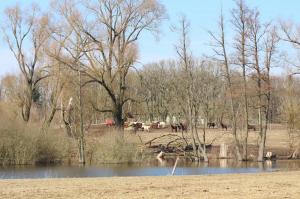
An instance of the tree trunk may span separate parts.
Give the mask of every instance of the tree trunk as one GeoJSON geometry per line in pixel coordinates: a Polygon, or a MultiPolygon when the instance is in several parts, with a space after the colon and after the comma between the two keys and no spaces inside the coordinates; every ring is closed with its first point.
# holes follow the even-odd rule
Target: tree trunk
{"type": "Polygon", "coordinates": [[[31,88],[31,85],[27,85],[26,87],[27,87],[25,92],[24,97],[25,98],[23,102],[22,111],[22,117],[25,122],[29,122],[31,110],[32,102],[32,98],[33,92],[31,88]]]}
{"type": "Polygon", "coordinates": [[[232,122],[232,133],[234,137],[234,141],[235,147],[236,157],[238,161],[242,161],[242,156],[240,152],[240,146],[237,134],[237,126],[236,121],[237,121],[235,113],[234,104],[233,106],[233,101],[232,86],[230,82],[229,86],[230,92],[230,102],[231,106],[232,122]]]}
{"type": "Polygon", "coordinates": [[[57,110],[56,106],[56,102],[55,105],[53,105],[51,112],[48,118],[44,123],[43,127],[43,131],[47,131],[47,128],[48,130],[54,117],[57,110]]]}
{"type": "MultiPolygon", "coordinates": [[[[199,135],[197,129],[197,121],[195,118],[194,125],[195,130],[198,143],[199,147],[198,148],[198,153],[201,154],[202,154],[204,161],[204,162],[208,162],[209,161],[208,158],[206,151],[206,134],[205,127],[204,125],[203,132],[203,143],[201,141],[199,137],[199,135]],[[203,148],[202,146],[203,145],[203,148]]],[[[196,116],[195,117],[196,119],[196,116]]]]}
{"type": "Polygon", "coordinates": [[[120,104],[116,104],[113,106],[115,106],[113,110],[113,117],[116,127],[117,130],[121,137],[123,137],[124,130],[123,127],[123,116],[122,118],[123,110],[123,106],[120,104]]]}
{"type": "Polygon", "coordinates": [[[264,129],[261,138],[259,145],[258,156],[258,162],[260,162],[264,161],[264,153],[265,149],[266,135],[266,130],[268,129],[264,129]]]}
{"type": "Polygon", "coordinates": [[[246,74],[246,67],[244,63],[243,64],[243,90],[244,100],[245,122],[245,136],[243,146],[243,160],[247,161],[248,151],[248,137],[249,133],[248,124],[249,117],[248,104],[247,85],[246,74]]]}
{"type": "Polygon", "coordinates": [[[27,103],[23,105],[22,110],[22,117],[25,122],[29,122],[31,109],[31,103],[30,101],[27,105],[27,103]]]}
{"type": "Polygon", "coordinates": [[[80,164],[84,165],[85,163],[85,145],[84,138],[85,137],[81,136],[80,137],[78,140],[79,157],[79,164],[80,164]]]}
{"type": "Polygon", "coordinates": [[[83,112],[82,88],[82,84],[81,73],[79,70],[79,105],[80,123],[80,133],[78,141],[79,143],[79,164],[85,165],[85,147],[84,130],[83,112]]]}

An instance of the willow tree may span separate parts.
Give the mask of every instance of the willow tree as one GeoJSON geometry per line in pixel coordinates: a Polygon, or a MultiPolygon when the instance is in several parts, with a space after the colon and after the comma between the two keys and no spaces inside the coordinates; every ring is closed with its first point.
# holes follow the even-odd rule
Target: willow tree
{"type": "Polygon", "coordinates": [[[73,69],[81,71],[82,75],[89,77],[90,80],[85,83],[98,83],[104,88],[111,101],[110,108],[103,110],[97,110],[99,111],[112,113],[114,119],[117,127],[121,128],[123,123],[123,108],[126,102],[132,100],[128,93],[128,88],[127,77],[130,70],[134,65],[138,58],[138,46],[137,42],[143,32],[147,31],[156,32],[160,23],[164,15],[164,8],[157,0],[100,0],[96,1],[90,0],[77,2],[70,0],[59,1],[57,9],[62,17],[63,25],[62,30],[70,29],[64,33],[59,33],[57,38],[61,41],[64,48],[62,57],[58,58],[62,60],[67,57],[76,61],[77,68],[70,64],[68,65],[73,69]],[[71,52],[77,51],[76,56],[71,52]]]}
{"type": "Polygon", "coordinates": [[[5,19],[3,20],[2,29],[4,34],[4,38],[8,45],[16,60],[22,75],[24,84],[24,88],[22,88],[22,93],[19,93],[20,99],[19,106],[20,104],[22,116],[24,121],[28,122],[30,118],[31,107],[33,102],[38,100],[38,84],[40,81],[49,76],[44,72],[43,59],[44,46],[49,36],[49,32],[47,28],[48,22],[49,21],[47,16],[43,16],[39,13],[39,9],[35,6],[30,9],[21,9],[19,5],[5,9],[5,19]]]}

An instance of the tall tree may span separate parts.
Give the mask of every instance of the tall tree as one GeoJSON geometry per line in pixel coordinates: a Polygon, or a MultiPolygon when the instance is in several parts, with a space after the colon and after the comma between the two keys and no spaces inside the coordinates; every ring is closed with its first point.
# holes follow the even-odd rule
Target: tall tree
{"type": "MultiPolygon", "coordinates": [[[[199,161],[200,155],[203,157],[205,162],[208,162],[208,158],[206,153],[205,142],[205,137],[203,138],[204,145],[201,141],[197,130],[197,123],[199,115],[199,103],[198,96],[196,96],[196,90],[199,89],[195,87],[195,81],[196,79],[194,75],[195,71],[196,64],[191,52],[190,53],[189,38],[189,24],[188,20],[184,17],[180,21],[180,26],[174,29],[178,31],[180,36],[179,43],[175,46],[177,54],[179,59],[179,63],[182,68],[184,80],[180,83],[184,84],[182,92],[186,97],[187,101],[185,110],[187,122],[189,127],[189,131],[191,135],[192,143],[195,159],[199,161]]],[[[205,130],[203,134],[205,135],[205,130]]]]}
{"type": "Polygon", "coordinates": [[[243,159],[247,161],[248,147],[248,135],[249,131],[248,127],[249,121],[249,111],[247,87],[247,74],[248,54],[247,47],[248,43],[249,29],[248,25],[249,17],[249,10],[245,4],[245,0],[237,0],[236,3],[237,8],[232,10],[232,23],[234,27],[236,35],[234,40],[235,42],[234,46],[236,53],[237,60],[235,61],[237,65],[241,67],[242,71],[243,85],[243,97],[244,105],[243,103],[244,109],[244,121],[245,119],[244,126],[245,132],[243,144],[243,159]]]}
{"type": "Polygon", "coordinates": [[[271,81],[270,76],[271,68],[273,64],[275,56],[278,40],[277,32],[275,31],[275,27],[272,27],[270,23],[264,24],[261,23],[259,11],[253,9],[250,19],[250,46],[251,56],[253,61],[251,67],[254,71],[255,75],[253,77],[256,83],[256,89],[257,103],[256,108],[258,109],[259,127],[259,140],[258,161],[263,161],[267,131],[269,120],[269,113],[271,98],[271,81]]]}
{"type": "Polygon", "coordinates": [[[106,110],[102,110],[102,112],[111,112],[118,128],[122,129],[123,119],[123,107],[126,102],[132,100],[128,93],[127,76],[130,70],[136,62],[138,57],[138,47],[137,42],[143,32],[148,31],[154,32],[158,30],[158,26],[164,15],[164,8],[157,0],[102,0],[96,1],[90,0],[78,3],[71,0],[66,0],[59,4],[58,9],[64,21],[63,26],[69,27],[69,31],[58,35],[64,49],[64,56],[57,58],[63,62],[65,56],[75,60],[79,68],[74,68],[73,64],[67,63],[71,68],[81,71],[82,75],[89,77],[90,79],[87,83],[95,82],[101,85],[106,91],[111,101],[111,107],[106,110]],[[75,48],[79,51],[76,55],[72,52],[75,48]]]}
{"type": "Polygon", "coordinates": [[[43,16],[39,13],[39,9],[34,5],[29,9],[22,9],[17,5],[14,7],[10,7],[5,10],[5,15],[4,24],[2,24],[2,28],[5,40],[7,43],[17,62],[23,78],[24,86],[22,93],[22,102],[20,103],[22,116],[24,121],[28,122],[30,118],[30,114],[33,101],[37,100],[38,94],[38,82],[49,76],[44,71],[43,61],[42,57],[44,45],[49,37],[48,24],[48,16],[43,16]]]}
{"type": "Polygon", "coordinates": [[[232,128],[232,133],[234,137],[235,148],[236,154],[237,159],[240,161],[242,160],[241,150],[241,147],[239,139],[237,132],[237,110],[236,101],[234,95],[234,90],[231,71],[230,68],[230,61],[228,56],[228,52],[225,34],[225,26],[224,21],[223,12],[221,12],[219,24],[218,22],[219,33],[217,34],[212,33],[214,32],[209,32],[209,33],[212,38],[214,42],[213,47],[214,52],[216,53],[216,57],[215,59],[220,62],[221,68],[224,74],[227,83],[227,87],[229,92],[230,107],[232,128]]]}

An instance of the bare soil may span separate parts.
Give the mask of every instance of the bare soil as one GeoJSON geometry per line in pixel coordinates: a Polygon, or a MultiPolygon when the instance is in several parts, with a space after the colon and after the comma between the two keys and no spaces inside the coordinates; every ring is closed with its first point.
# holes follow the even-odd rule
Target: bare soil
{"type": "Polygon", "coordinates": [[[293,198],[298,199],[300,196],[300,171],[295,172],[277,172],[269,173],[247,174],[214,175],[208,176],[178,176],[156,177],[126,177],[73,179],[45,179],[33,180],[29,179],[25,180],[0,180],[0,198],[7,199],[7,198],[18,199],[31,199],[44,198],[55,199],[78,198],[76,199],[95,198],[123,199],[130,198],[187,198],[220,198],[224,199],[243,198],[250,198],[255,199],[270,198],[274,199],[293,198]]]}

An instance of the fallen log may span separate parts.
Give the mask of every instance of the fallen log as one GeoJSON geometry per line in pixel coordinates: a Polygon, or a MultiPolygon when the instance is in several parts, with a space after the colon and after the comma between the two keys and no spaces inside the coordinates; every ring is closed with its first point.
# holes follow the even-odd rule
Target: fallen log
{"type": "Polygon", "coordinates": [[[163,135],[152,139],[146,142],[145,145],[148,145],[148,143],[151,147],[152,142],[154,142],[156,140],[166,137],[175,137],[183,139],[183,138],[177,135],[171,134],[166,134],[168,135],[163,135]]]}
{"type": "MultiPolygon", "coordinates": [[[[192,145],[188,145],[183,149],[186,151],[192,151],[193,150],[193,146],[192,145]]],[[[212,144],[208,144],[206,145],[205,146],[206,149],[211,149],[212,148],[212,144]]],[[[200,145],[196,144],[196,150],[198,150],[199,146],[200,145]]],[[[201,146],[204,148],[204,147],[203,143],[201,146]]]]}

